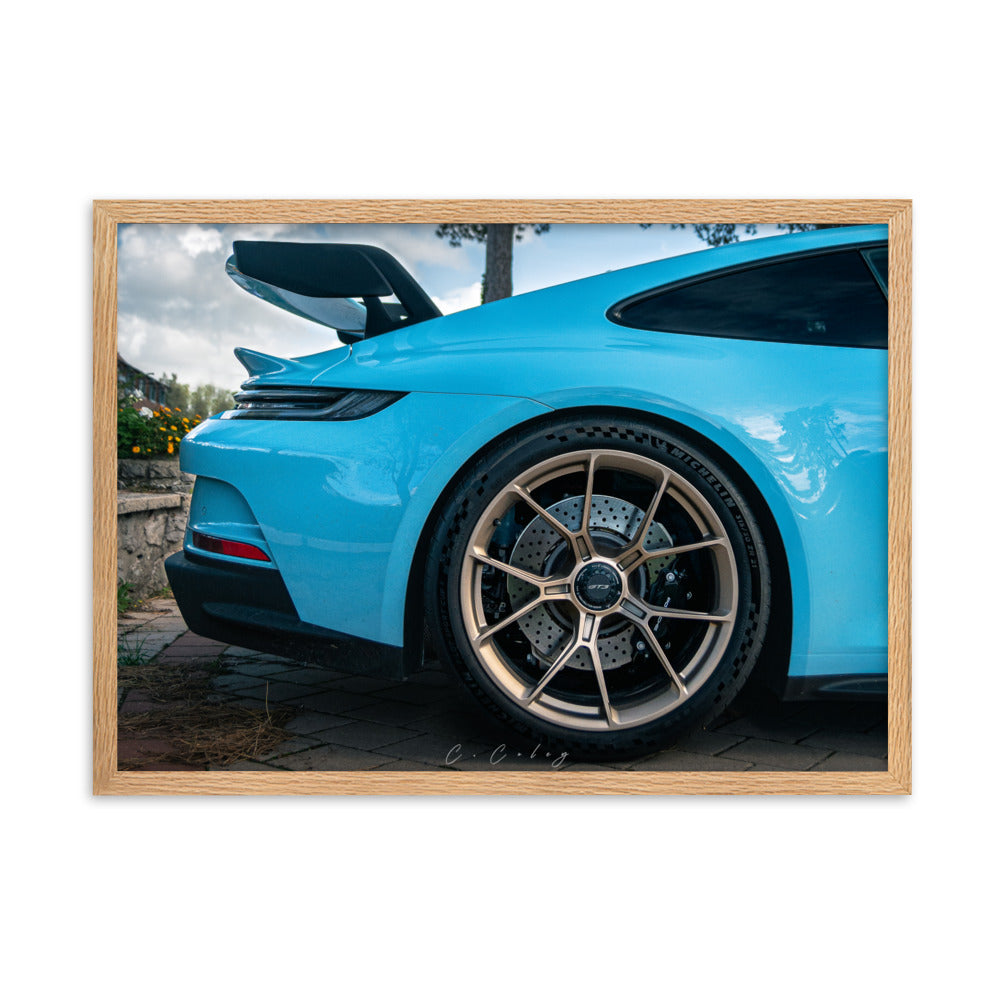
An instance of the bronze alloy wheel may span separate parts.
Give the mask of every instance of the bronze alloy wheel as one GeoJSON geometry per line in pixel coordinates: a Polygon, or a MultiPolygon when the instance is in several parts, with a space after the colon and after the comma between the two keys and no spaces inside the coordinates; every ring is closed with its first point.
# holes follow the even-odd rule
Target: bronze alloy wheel
{"type": "Polygon", "coordinates": [[[745,680],[763,636],[768,580],[759,533],[744,501],[720,471],[689,449],[633,425],[628,430],[578,424],[527,435],[471,476],[450,505],[451,531],[438,534],[437,592],[444,614],[430,615],[439,643],[473,692],[521,732],[552,745],[570,747],[583,756],[615,756],[654,748],[725,706],[745,680]]]}

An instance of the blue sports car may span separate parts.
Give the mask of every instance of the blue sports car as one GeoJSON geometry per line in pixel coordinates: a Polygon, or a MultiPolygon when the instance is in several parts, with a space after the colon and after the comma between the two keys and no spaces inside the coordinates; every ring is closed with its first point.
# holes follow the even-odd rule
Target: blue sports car
{"type": "Polygon", "coordinates": [[[724,710],[752,673],[786,698],[884,696],[887,665],[887,227],[833,228],[730,245],[594,276],[445,316],[394,256],[367,245],[236,242],[226,270],[239,285],[267,301],[335,329],[346,346],[291,360],[237,348],[248,375],[232,409],[201,423],[181,443],[181,468],[197,476],[184,548],[166,562],[170,581],[187,625],[202,635],[360,673],[400,678],[421,667],[428,632],[439,655],[484,706],[529,740],[591,759],[623,757],[661,748],[724,710]]]}

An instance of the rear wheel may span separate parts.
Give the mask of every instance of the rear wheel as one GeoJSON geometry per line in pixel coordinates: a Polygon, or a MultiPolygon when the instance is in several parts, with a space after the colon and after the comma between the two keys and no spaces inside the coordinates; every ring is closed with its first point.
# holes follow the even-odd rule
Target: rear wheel
{"type": "Polygon", "coordinates": [[[537,427],[500,443],[457,484],[432,543],[427,581],[430,625],[440,652],[480,701],[525,737],[584,759],[631,756],[661,747],[723,710],[745,681],[763,641],[769,603],[769,575],[761,535],[748,505],[724,473],[678,437],[668,437],[652,426],[583,420],[537,427]]]}

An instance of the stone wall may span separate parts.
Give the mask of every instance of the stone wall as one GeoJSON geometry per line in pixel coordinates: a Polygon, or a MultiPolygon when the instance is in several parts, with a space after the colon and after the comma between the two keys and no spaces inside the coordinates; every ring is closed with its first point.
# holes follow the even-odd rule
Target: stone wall
{"type": "Polygon", "coordinates": [[[180,472],[179,460],[175,459],[143,460],[139,459],[118,459],[118,489],[136,492],[154,491],[163,492],[190,493],[195,479],[193,475],[180,472]]]}
{"type": "Polygon", "coordinates": [[[162,460],[123,460],[118,461],[117,531],[118,547],[118,582],[132,584],[131,596],[140,599],[162,589],[167,583],[163,562],[167,556],[181,549],[190,506],[193,476],[180,472],[178,461],[162,460]]]}

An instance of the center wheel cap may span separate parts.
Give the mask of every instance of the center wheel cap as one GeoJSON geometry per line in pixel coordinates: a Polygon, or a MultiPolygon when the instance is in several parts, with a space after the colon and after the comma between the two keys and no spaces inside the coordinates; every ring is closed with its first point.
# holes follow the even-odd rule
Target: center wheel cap
{"type": "Polygon", "coordinates": [[[602,563],[595,563],[584,567],[577,575],[573,585],[574,595],[583,606],[594,611],[604,611],[617,604],[622,595],[623,587],[621,576],[609,565],[602,563]]]}

